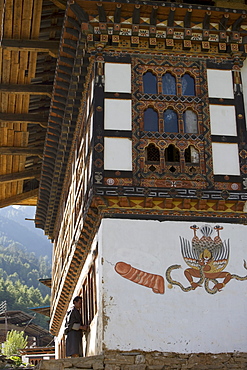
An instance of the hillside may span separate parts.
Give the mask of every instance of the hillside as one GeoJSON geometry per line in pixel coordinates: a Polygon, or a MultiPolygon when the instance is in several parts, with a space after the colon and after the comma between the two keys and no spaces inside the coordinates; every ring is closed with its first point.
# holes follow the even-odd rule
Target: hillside
{"type": "MultiPolygon", "coordinates": [[[[25,218],[34,218],[35,207],[22,207],[16,208],[12,207],[8,207],[0,210],[0,302],[7,300],[7,310],[21,310],[26,312],[32,314],[29,308],[49,305],[50,299],[50,289],[39,282],[39,278],[49,278],[51,275],[51,255],[52,245],[40,230],[35,229],[33,221],[26,221],[25,218]]],[[[42,326],[48,328],[47,318],[42,315],[37,314],[33,322],[42,326]]]]}
{"type": "Polygon", "coordinates": [[[43,256],[47,256],[49,261],[51,261],[52,248],[52,244],[47,238],[44,234],[42,230],[35,228],[34,222],[30,220],[34,219],[35,211],[35,207],[27,207],[29,206],[15,208],[11,206],[4,208],[0,209],[0,243],[5,245],[12,241],[19,243],[19,247],[22,248],[28,252],[34,252],[37,257],[43,256]],[[30,219],[29,221],[24,219],[30,219]]]}

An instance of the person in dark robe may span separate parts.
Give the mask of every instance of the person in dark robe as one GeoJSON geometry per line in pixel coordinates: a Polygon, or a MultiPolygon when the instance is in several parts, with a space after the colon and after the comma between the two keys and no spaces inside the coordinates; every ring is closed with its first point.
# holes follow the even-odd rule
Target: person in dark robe
{"type": "Polygon", "coordinates": [[[73,301],[74,307],[67,312],[65,324],[65,334],[67,335],[66,342],[66,357],[82,357],[82,337],[83,331],[88,331],[88,326],[82,324],[82,319],[80,310],[82,306],[82,299],[80,296],[76,296],[73,301]]]}

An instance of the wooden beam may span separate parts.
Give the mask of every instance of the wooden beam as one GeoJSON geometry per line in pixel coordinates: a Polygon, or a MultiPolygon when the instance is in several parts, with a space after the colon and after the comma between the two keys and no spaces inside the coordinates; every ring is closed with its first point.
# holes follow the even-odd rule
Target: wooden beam
{"type": "Polygon", "coordinates": [[[45,128],[47,127],[48,117],[43,117],[39,114],[24,114],[4,113],[0,113],[0,122],[22,123],[27,123],[38,124],[43,127],[45,128]]]}
{"type": "Polygon", "coordinates": [[[227,29],[227,25],[229,18],[229,14],[227,13],[225,13],[222,17],[219,23],[219,30],[224,31],[227,29]]]}
{"type": "Polygon", "coordinates": [[[97,5],[99,16],[99,21],[102,22],[107,22],[107,19],[105,10],[102,4],[101,3],[97,3],[97,5]]]}
{"type": "Polygon", "coordinates": [[[140,22],[140,5],[138,4],[139,5],[135,5],[133,12],[132,19],[133,24],[139,24],[140,22]]]}
{"type": "Polygon", "coordinates": [[[207,11],[208,12],[205,12],[203,23],[203,29],[209,29],[210,25],[210,22],[211,12],[207,11]]]}
{"type": "Polygon", "coordinates": [[[156,25],[157,21],[157,14],[158,6],[154,6],[153,5],[152,10],[150,17],[150,24],[152,25],[156,25]]]}
{"type": "Polygon", "coordinates": [[[59,42],[57,41],[51,41],[35,40],[25,39],[27,40],[19,39],[3,39],[1,42],[0,46],[4,49],[10,50],[13,51],[28,51],[43,52],[47,52],[52,56],[57,57],[59,46],[59,42]]]}
{"type": "Polygon", "coordinates": [[[38,85],[24,84],[26,85],[20,84],[0,84],[0,92],[14,93],[17,94],[24,94],[22,93],[33,95],[46,95],[50,97],[51,97],[53,86],[51,85],[38,85]]]}
{"type": "Polygon", "coordinates": [[[192,9],[188,9],[185,15],[184,20],[184,26],[185,28],[189,28],[191,27],[191,23],[192,9]]]}
{"type": "Polygon", "coordinates": [[[3,146],[1,147],[0,148],[0,155],[18,155],[35,156],[42,157],[43,153],[43,151],[42,149],[38,149],[27,147],[15,147],[7,146],[3,146]]]}
{"type": "Polygon", "coordinates": [[[174,18],[176,9],[175,7],[171,7],[168,17],[167,24],[168,27],[174,27],[174,18]]]}
{"type": "Polygon", "coordinates": [[[87,12],[82,9],[80,5],[75,2],[70,4],[70,8],[73,12],[75,15],[77,19],[80,23],[87,22],[89,21],[89,16],[87,12]]]}
{"type": "Polygon", "coordinates": [[[0,175],[0,184],[18,181],[23,180],[25,180],[39,177],[41,173],[41,169],[37,170],[26,170],[18,172],[11,173],[3,175],[0,175]]]}
{"type": "Polygon", "coordinates": [[[121,4],[117,4],[115,9],[114,16],[114,23],[120,23],[121,21],[121,4]]]}
{"type": "Polygon", "coordinates": [[[18,194],[15,195],[5,199],[0,200],[0,208],[21,203],[26,200],[32,198],[37,197],[39,192],[39,189],[35,189],[24,193],[18,194]]]}
{"type": "Polygon", "coordinates": [[[245,20],[246,17],[247,16],[242,14],[237,20],[236,19],[232,26],[232,31],[239,31],[241,25],[244,20],[245,20]]]}
{"type": "Polygon", "coordinates": [[[52,3],[56,5],[59,9],[66,10],[66,6],[67,2],[66,0],[51,0],[52,3]]]}

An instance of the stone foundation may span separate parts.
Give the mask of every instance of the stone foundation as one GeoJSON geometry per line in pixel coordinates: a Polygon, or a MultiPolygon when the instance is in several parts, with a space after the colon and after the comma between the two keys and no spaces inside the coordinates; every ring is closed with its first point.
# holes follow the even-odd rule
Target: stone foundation
{"type": "Polygon", "coordinates": [[[52,360],[42,360],[37,367],[38,370],[74,370],[78,369],[83,370],[89,369],[98,370],[181,370],[185,370],[189,369],[200,370],[226,370],[247,369],[247,353],[236,353],[206,354],[202,353],[196,354],[182,354],[172,353],[150,352],[150,353],[138,351],[134,352],[123,352],[109,351],[103,355],[90,357],[52,360]]]}

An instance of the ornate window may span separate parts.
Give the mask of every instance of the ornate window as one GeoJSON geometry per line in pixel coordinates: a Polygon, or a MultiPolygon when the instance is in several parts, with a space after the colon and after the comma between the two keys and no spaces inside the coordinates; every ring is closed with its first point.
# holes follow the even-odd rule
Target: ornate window
{"type": "Polygon", "coordinates": [[[177,148],[172,144],[170,144],[165,150],[165,160],[168,162],[179,162],[180,160],[180,156],[178,148],[177,148]]]}
{"type": "Polygon", "coordinates": [[[184,129],[184,133],[198,133],[198,126],[197,119],[197,115],[192,109],[188,109],[183,113],[184,129]]]}
{"type": "Polygon", "coordinates": [[[182,77],[182,95],[189,96],[195,96],[195,82],[193,77],[192,77],[187,73],[185,73],[182,77]]]}
{"type": "Polygon", "coordinates": [[[164,113],[164,131],[166,132],[170,132],[177,133],[178,131],[178,117],[176,112],[172,109],[167,109],[164,113]]]}
{"type": "Polygon", "coordinates": [[[146,149],[146,158],[148,163],[159,163],[160,161],[160,153],[159,149],[154,145],[156,144],[150,143],[146,149]]]}
{"type": "Polygon", "coordinates": [[[169,71],[162,76],[162,90],[163,94],[170,95],[176,95],[177,91],[176,86],[176,79],[169,71]]]}
{"type": "MultiPolygon", "coordinates": [[[[169,69],[152,66],[147,69],[142,75],[141,91],[144,95],[142,100],[148,102],[148,106],[144,106],[143,115],[143,123],[142,127],[144,131],[155,131],[168,133],[195,134],[199,134],[198,116],[200,113],[200,107],[197,103],[200,99],[196,97],[199,93],[198,86],[196,90],[195,78],[184,68],[173,68],[169,67],[169,69]],[[152,102],[152,106],[150,106],[150,99],[152,102]]],[[[199,71],[196,71],[196,77],[199,71]]]]}
{"type": "Polygon", "coordinates": [[[188,163],[198,164],[199,162],[199,152],[194,146],[190,145],[189,147],[185,149],[185,153],[184,154],[185,158],[185,162],[188,163]]]}
{"type": "Polygon", "coordinates": [[[153,72],[148,71],[143,75],[143,79],[144,93],[151,94],[157,94],[157,80],[155,74],[151,73],[153,72]]]}
{"type": "Polygon", "coordinates": [[[147,131],[158,131],[158,113],[152,108],[150,107],[146,109],[144,113],[144,130],[147,131]]]}
{"type": "Polygon", "coordinates": [[[205,181],[205,159],[204,150],[205,144],[203,140],[205,132],[202,116],[207,117],[206,104],[203,98],[207,99],[207,91],[201,83],[201,76],[206,77],[206,69],[201,67],[204,62],[171,57],[164,59],[153,57],[149,65],[145,59],[142,64],[139,57],[135,59],[134,80],[133,86],[135,106],[134,111],[134,119],[136,130],[134,136],[139,137],[139,144],[136,148],[136,158],[141,158],[134,163],[134,168],[139,171],[145,185],[154,179],[162,184],[167,184],[168,179],[181,179],[181,181],[188,181],[186,187],[192,181],[205,181]]]}

